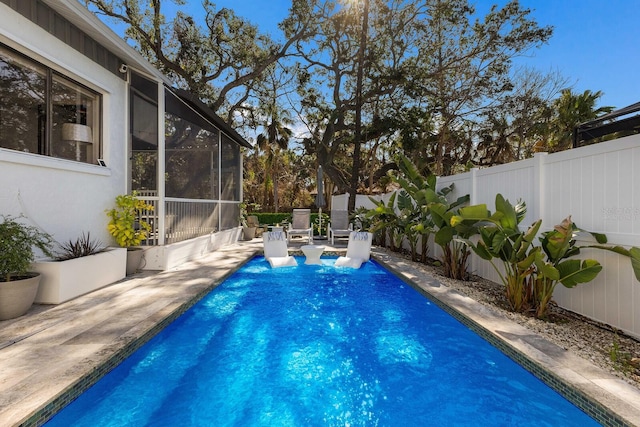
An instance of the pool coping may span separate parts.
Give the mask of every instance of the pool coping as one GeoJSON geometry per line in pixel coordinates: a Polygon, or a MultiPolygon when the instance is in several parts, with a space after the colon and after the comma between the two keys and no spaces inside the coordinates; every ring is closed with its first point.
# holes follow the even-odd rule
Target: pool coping
{"type": "MultiPolygon", "coordinates": [[[[0,322],[0,414],[0,426],[40,426],[60,409],[76,397],[249,260],[262,251],[262,241],[256,240],[224,248],[172,270],[149,275],[140,274],[58,306],[40,306],[22,318],[0,322]]],[[[420,291],[564,395],[604,425],[640,425],[640,391],[587,361],[553,344],[487,307],[441,284],[437,278],[420,270],[417,266],[398,255],[374,248],[372,254],[374,259],[420,291]]],[[[345,248],[328,248],[326,255],[340,255],[345,248]]],[[[293,249],[291,254],[302,254],[298,249],[293,249]]]]}
{"type": "Polygon", "coordinates": [[[186,263],[170,271],[140,273],[96,291],[56,306],[35,305],[28,314],[19,318],[0,322],[0,426],[40,426],[175,319],[257,254],[262,247],[258,240],[222,248],[196,261],[186,263]]]}
{"type": "MultiPolygon", "coordinates": [[[[374,259],[429,298],[457,319],[477,333],[600,423],[606,426],[640,426],[640,390],[573,353],[549,341],[532,331],[514,322],[502,314],[443,284],[435,277],[419,270],[415,265],[398,255],[374,249],[374,259]]],[[[544,414],[539,415],[544,420],[544,414]]]]}

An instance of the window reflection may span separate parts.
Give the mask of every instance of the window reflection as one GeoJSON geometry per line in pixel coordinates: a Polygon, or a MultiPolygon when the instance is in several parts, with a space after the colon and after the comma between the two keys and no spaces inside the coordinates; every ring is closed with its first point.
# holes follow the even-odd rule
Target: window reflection
{"type": "Polygon", "coordinates": [[[157,83],[131,71],[131,112],[130,125],[132,142],[132,189],[139,191],[157,191],[158,134],[158,105],[157,98],[158,88],[157,83]]]}
{"type": "Polygon", "coordinates": [[[95,139],[93,135],[94,130],[99,120],[97,116],[97,97],[88,91],[60,76],[54,75],[52,87],[52,118],[51,122],[52,138],[51,156],[90,163],[95,163],[98,157],[94,151],[94,145],[95,139]],[[81,126],[65,126],[65,124],[79,125],[81,126]]]}
{"type": "Polygon", "coordinates": [[[46,76],[46,68],[31,63],[0,48],[0,147],[31,153],[42,153],[44,149],[45,119],[46,115],[45,100],[46,76]]]}
{"type": "Polygon", "coordinates": [[[100,95],[36,62],[0,44],[0,147],[26,152],[57,157],[77,161],[95,164],[100,152],[100,117],[101,99],[100,95]]]}

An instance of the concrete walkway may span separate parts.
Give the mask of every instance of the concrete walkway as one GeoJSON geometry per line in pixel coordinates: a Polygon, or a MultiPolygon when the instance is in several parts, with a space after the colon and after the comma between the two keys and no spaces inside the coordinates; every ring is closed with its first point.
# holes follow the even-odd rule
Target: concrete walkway
{"type": "MultiPolygon", "coordinates": [[[[158,273],[140,273],[115,284],[63,304],[52,306],[35,305],[28,314],[17,319],[0,322],[0,426],[39,425],[142,344],[262,249],[261,240],[255,239],[222,249],[203,258],[169,271],[158,273]]],[[[479,325],[487,329],[479,332],[525,365],[541,374],[586,405],[590,405],[600,412],[607,425],[640,425],[640,391],[580,358],[548,342],[470,299],[440,285],[438,281],[402,258],[392,254],[374,251],[375,258],[435,297],[449,309],[460,311],[471,320],[463,320],[472,327],[479,325]]]]}

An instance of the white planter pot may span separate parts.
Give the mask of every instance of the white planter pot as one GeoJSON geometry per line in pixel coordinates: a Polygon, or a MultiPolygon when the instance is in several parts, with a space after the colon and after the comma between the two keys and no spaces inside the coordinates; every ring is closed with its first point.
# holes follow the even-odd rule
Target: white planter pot
{"type": "Polygon", "coordinates": [[[257,227],[243,227],[244,240],[248,241],[254,239],[256,235],[256,231],[257,227]]]}
{"type": "Polygon", "coordinates": [[[38,261],[33,264],[32,270],[41,273],[42,278],[35,302],[47,304],[58,304],[88,293],[125,278],[127,252],[125,248],[109,248],[106,252],[79,258],[62,261],[38,261]]]}
{"type": "Polygon", "coordinates": [[[126,267],[126,275],[128,276],[136,273],[140,266],[142,262],[142,258],[144,251],[142,248],[132,247],[127,248],[126,267]]]}

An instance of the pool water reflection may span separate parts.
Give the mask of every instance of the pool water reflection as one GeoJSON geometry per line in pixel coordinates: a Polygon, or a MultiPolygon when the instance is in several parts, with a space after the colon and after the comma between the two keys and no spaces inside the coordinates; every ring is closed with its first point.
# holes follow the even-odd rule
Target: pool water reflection
{"type": "Polygon", "coordinates": [[[416,425],[443,426],[514,425],[583,426],[599,424],[425,297],[375,262],[368,262],[359,270],[334,267],[335,258],[322,258],[322,265],[304,265],[304,257],[298,258],[298,267],[273,269],[259,256],[248,263],[51,420],[49,425],[126,426],[156,425],[227,426],[377,426],[416,425]]]}

